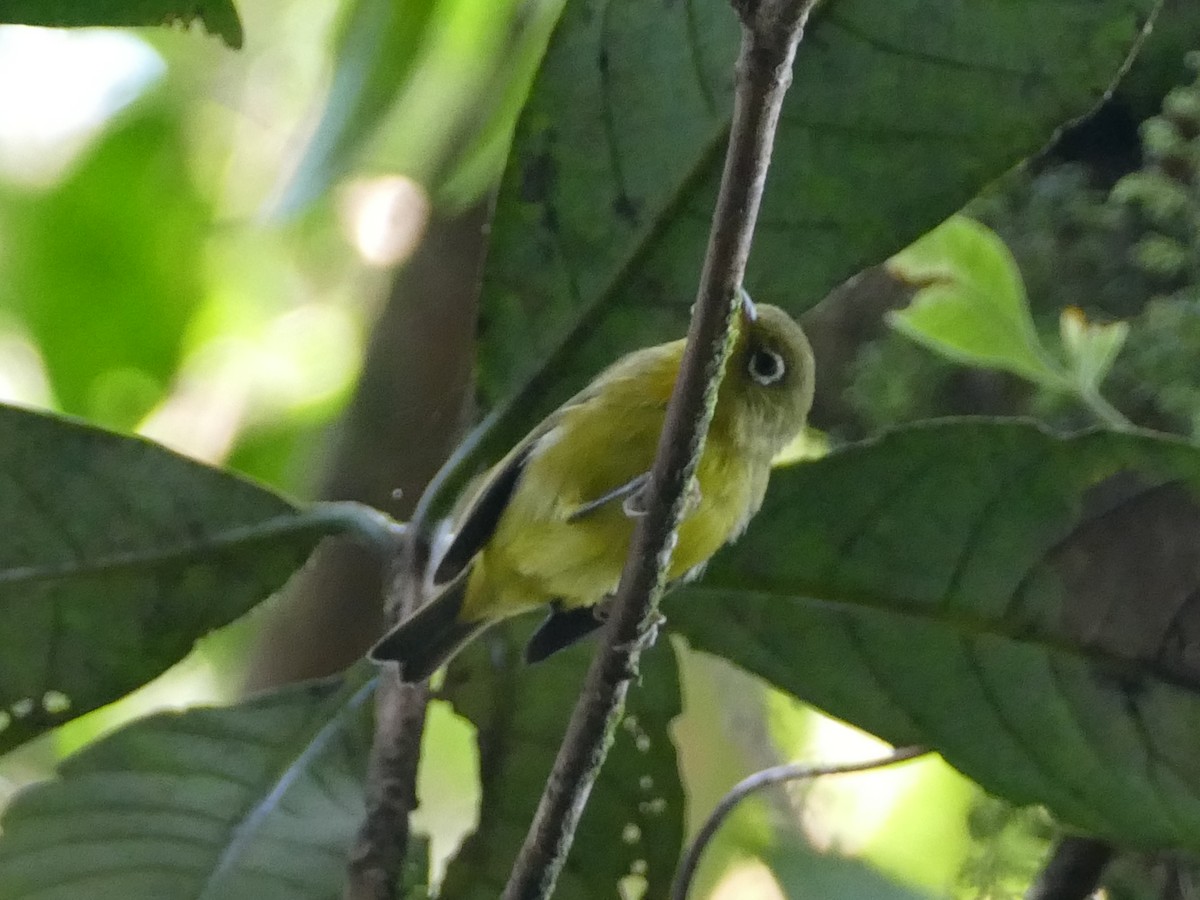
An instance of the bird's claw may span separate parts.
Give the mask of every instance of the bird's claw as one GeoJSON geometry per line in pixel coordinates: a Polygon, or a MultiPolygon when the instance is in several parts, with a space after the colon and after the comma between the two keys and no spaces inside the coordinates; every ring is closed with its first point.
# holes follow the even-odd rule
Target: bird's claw
{"type": "Polygon", "coordinates": [[[639,634],[633,641],[618,645],[618,649],[625,653],[630,662],[624,674],[628,680],[638,680],[640,676],[639,665],[633,658],[636,650],[636,656],[652,647],[657,640],[660,627],[666,623],[666,617],[660,612],[656,610],[651,615],[639,634]]]}
{"type": "MultiPolygon", "coordinates": [[[[637,491],[626,497],[622,504],[623,511],[628,518],[642,518],[647,512],[646,506],[648,491],[648,484],[637,491]]],[[[683,507],[683,517],[688,516],[698,508],[703,499],[701,490],[698,480],[693,476],[686,491],[683,507]]]]}

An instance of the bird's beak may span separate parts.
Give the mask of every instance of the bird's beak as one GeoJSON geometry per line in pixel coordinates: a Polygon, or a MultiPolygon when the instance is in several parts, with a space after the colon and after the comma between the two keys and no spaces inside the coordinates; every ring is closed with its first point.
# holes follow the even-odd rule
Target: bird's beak
{"type": "Polygon", "coordinates": [[[744,287],[739,287],[742,301],[742,312],[747,321],[752,323],[757,321],[758,315],[756,305],[744,287]]]}

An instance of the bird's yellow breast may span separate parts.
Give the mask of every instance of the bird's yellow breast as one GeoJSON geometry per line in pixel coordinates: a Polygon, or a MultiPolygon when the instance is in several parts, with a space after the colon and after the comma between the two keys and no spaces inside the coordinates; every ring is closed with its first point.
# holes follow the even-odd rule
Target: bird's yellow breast
{"type": "MultiPolygon", "coordinates": [[[[668,378],[658,396],[645,394],[645,381],[630,385],[636,396],[611,383],[603,394],[565,409],[559,420],[533,446],[519,482],[495,532],[475,562],[463,612],[465,620],[504,617],[556,600],[567,608],[594,605],[616,589],[635,525],[618,499],[572,520],[572,512],[650,470],[673,378],[668,378]],[[594,448],[582,461],[579,447],[594,448]]],[[[684,519],[668,575],[676,580],[707,561],[723,544],[737,536],[761,504],[769,475],[769,459],[750,458],[717,429],[712,430],[698,466],[699,501],[684,519]]]]}

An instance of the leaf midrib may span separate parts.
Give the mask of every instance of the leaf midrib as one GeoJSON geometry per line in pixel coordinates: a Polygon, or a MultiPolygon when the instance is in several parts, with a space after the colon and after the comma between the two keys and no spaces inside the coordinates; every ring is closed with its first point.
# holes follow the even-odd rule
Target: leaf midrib
{"type": "Polygon", "coordinates": [[[181,542],[148,550],[109,554],[100,554],[87,560],[41,566],[31,566],[0,569],[0,589],[12,586],[20,587],[37,583],[103,574],[130,568],[152,567],[246,543],[302,533],[309,530],[332,533],[338,529],[335,524],[321,518],[298,513],[291,513],[262,521],[252,525],[238,526],[208,535],[203,539],[181,542]]]}

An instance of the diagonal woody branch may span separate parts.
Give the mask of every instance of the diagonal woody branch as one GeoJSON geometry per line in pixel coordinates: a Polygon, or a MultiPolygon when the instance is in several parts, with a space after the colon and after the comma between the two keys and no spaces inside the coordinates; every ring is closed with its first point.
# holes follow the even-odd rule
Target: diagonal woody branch
{"type": "Polygon", "coordinates": [[[657,610],[690,483],[706,437],[731,338],[731,328],[740,309],[740,293],[784,95],[790,83],[792,65],[805,21],[817,0],[733,0],[743,24],[733,118],[722,180],[681,370],[670,402],[651,475],[646,514],[639,520],[604,635],[532,823],[504,893],[503,900],[546,900],[552,893],[592,787],[611,744],[642,649],[653,641],[657,610]]]}

